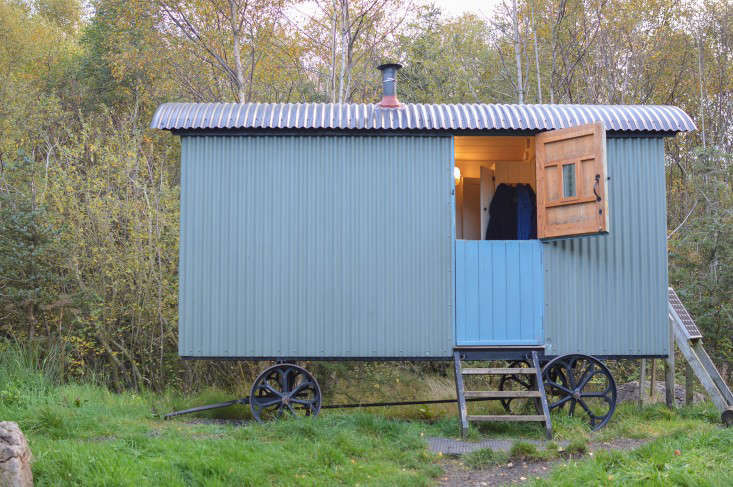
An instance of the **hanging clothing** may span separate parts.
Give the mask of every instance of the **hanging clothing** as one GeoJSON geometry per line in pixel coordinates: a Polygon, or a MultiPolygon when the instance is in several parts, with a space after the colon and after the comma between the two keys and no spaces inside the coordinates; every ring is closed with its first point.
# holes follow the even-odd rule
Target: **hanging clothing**
{"type": "Polygon", "coordinates": [[[536,214],[536,196],[530,185],[524,184],[520,184],[516,187],[517,201],[517,234],[516,239],[521,240],[536,239],[537,235],[536,214]]]}
{"type": "Polygon", "coordinates": [[[517,195],[516,188],[510,186],[502,183],[497,188],[489,208],[489,222],[485,236],[486,240],[515,240],[517,237],[517,195]]]}

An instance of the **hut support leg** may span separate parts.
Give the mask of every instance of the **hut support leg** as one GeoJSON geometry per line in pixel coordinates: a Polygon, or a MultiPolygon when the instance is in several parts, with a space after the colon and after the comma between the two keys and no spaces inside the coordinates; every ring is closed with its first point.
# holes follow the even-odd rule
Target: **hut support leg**
{"type": "Polygon", "coordinates": [[[463,375],[461,365],[461,356],[460,352],[456,351],[454,353],[454,361],[455,381],[456,387],[459,419],[460,431],[462,437],[465,437],[468,431],[468,420],[466,402],[464,392],[463,375]]]}
{"type": "Polygon", "coordinates": [[[645,397],[644,390],[645,392],[646,372],[646,359],[641,359],[641,363],[639,383],[639,397],[638,401],[640,406],[644,406],[645,402],[645,397]]]}
{"type": "Polygon", "coordinates": [[[656,395],[656,364],[657,364],[655,359],[651,359],[650,376],[649,394],[650,402],[653,403],[656,395]]]}
{"type": "Polygon", "coordinates": [[[673,409],[676,407],[674,395],[675,379],[675,352],[674,343],[673,322],[669,319],[668,336],[669,343],[668,346],[668,355],[665,361],[665,383],[666,403],[668,407],[673,409]]]}
{"type": "Polygon", "coordinates": [[[552,441],[552,425],[547,398],[542,376],[542,367],[541,369],[538,355],[536,351],[532,351],[531,355],[532,359],[532,365],[536,372],[536,380],[540,396],[542,411],[544,418],[547,439],[552,441]]]}

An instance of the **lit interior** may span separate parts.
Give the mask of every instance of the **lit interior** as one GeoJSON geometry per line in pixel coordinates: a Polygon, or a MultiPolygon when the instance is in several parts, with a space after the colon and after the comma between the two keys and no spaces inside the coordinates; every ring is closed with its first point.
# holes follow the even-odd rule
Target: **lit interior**
{"type": "Polygon", "coordinates": [[[534,136],[455,136],[454,140],[455,156],[455,165],[461,171],[456,186],[456,238],[466,240],[484,240],[489,222],[489,208],[496,189],[502,183],[507,185],[528,184],[536,193],[536,182],[534,136]]]}

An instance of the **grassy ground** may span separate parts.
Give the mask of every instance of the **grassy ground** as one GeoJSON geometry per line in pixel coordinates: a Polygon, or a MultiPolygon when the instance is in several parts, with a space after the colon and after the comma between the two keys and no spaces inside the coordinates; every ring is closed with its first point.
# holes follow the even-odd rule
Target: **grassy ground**
{"type": "MultiPolygon", "coordinates": [[[[12,353],[0,355],[0,419],[16,421],[27,435],[35,458],[33,468],[37,485],[354,485],[431,485],[441,472],[440,458],[426,451],[426,436],[457,436],[458,428],[452,408],[418,406],[354,412],[325,411],[316,420],[288,421],[264,425],[192,424],[189,417],[166,422],[159,419],[160,412],[228,399],[232,395],[208,390],[195,397],[183,398],[175,394],[157,395],[114,394],[94,385],[54,385],[46,376],[12,353]]],[[[557,440],[573,440],[579,449],[586,440],[600,441],[617,437],[657,438],[637,451],[597,455],[584,461],[568,463],[542,484],[556,485],[649,483],[688,485],[725,485],[733,476],[733,435],[717,426],[717,412],[707,404],[673,413],[660,406],[641,409],[627,405],[620,408],[611,424],[601,432],[592,435],[580,420],[562,417],[554,419],[557,440]]],[[[472,428],[471,437],[542,438],[542,429],[539,425],[497,424],[472,428]]],[[[403,372],[377,387],[391,395],[400,383],[419,381],[403,372]]],[[[520,442],[512,451],[518,456],[543,458],[553,453],[533,452],[520,442]]],[[[218,414],[243,417],[246,410],[234,408],[218,414]]],[[[441,378],[430,387],[442,389],[441,378]]]]}
{"type": "Polygon", "coordinates": [[[691,431],[679,430],[673,433],[665,435],[633,451],[598,451],[593,457],[577,462],[568,462],[554,470],[550,477],[536,481],[534,485],[570,486],[585,485],[702,486],[728,486],[733,484],[733,430],[703,426],[691,431]]]}

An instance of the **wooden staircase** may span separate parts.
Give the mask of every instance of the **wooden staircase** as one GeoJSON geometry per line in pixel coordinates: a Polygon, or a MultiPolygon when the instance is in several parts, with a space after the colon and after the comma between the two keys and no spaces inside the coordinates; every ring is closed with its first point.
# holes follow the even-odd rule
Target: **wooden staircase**
{"type": "Polygon", "coordinates": [[[702,343],[702,335],[693,319],[671,286],[668,290],[668,314],[674,337],[678,347],[715,405],[721,413],[721,419],[728,426],[733,425],[733,394],[705,350],[702,343]]]}
{"type": "Polygon", "coordinates": [[[454,351],[454,357],[455,377],[460,421],[461,435],[465,437],[469,422],[496,421],[511,422],[544,422],[547,438],[552,439],[552,426],[537,351],[533,350],[527,354],[532,367],[524,368],[462,368],[461,363],[461,351],[454,351]],[[517,415],[513,414],[499,415],[467,415],[467,399],[479,400],[483,399],[488,400],[515,399],[515,398],[540,399],[542,414],[530,415],[517,415]],[[475,391],[465,391],[464,386],[464,376],[478,376],[480,375],[526,375],[535,377],[534,384],[537,390],[501,391],[497,390],[475,391]]]}

